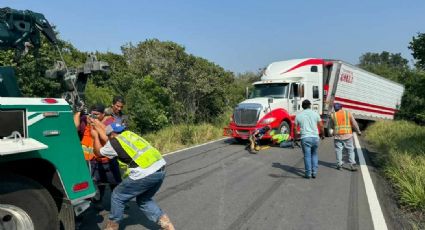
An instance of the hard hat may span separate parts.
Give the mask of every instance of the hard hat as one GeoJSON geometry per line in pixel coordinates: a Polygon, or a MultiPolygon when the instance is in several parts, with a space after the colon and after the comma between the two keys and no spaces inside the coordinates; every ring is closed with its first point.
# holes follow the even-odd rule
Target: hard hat
{"type": "Polygon", "coordinates": [[[334,109],[335,111],[339,111],[342,107],[343,106],[339,103],[335,103],[334,105],[334,109]]]}

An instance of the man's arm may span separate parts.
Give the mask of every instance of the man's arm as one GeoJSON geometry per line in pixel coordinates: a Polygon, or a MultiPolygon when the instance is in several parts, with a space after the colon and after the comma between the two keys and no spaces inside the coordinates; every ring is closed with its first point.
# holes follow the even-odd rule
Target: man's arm
{"type": "Polygon", "coordinates": [[[318,120],[317,124],[319,128],[319,136],[322,138],[324,138],[324,126],[319,114],[317,114],[318,116],[318,120]]]}
{"type": "Polygon", "coordinates": [[[106,128],[104,124],[98,120],[96,119],[88,118],[91,119],[93,123],[92,122],[92,127],[94,127],[98,133],[99,138],[102,144],[104,145],[108,140],[108,136],[106,134],[106,128]]]}
{"type": "Polygon", "coordinates": [[[74,115],[73,120],[74,118],[74,123],[77,129],[78,129],[78,128],[80,125],[80,121],[81,117],[80,119],[81,112],[76,112],[74,115]]]}
{"type": "Polygon", "coordinates": [[[317,124],[319,128],[319,135],[323,140],[324,136],[324,126],[322,121],[319,121],[317,124]]]}
{"type": "Polygon", "coordinates": [[[93,150],[94,154],[98,157],[102,157],[101,153],[100,155],[100,150],[102,146],[100,142],[99,135],[95,128],[94,130],[92,127],[91,131],[91,135],[93,139],[93,150]]]}

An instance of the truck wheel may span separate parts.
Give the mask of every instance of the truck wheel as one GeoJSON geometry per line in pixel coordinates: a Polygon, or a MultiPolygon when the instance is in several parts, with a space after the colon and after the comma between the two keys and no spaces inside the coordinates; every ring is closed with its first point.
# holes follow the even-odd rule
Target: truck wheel
{"type": "Polygon", "coordinates": [[[16,175],[2,175],[0,178],[0,225],[6,229],[29,230],[33,229],[37,230],[48,229],[58,229],[59,227],[58,213],[56,205],[53,199],[49,193],[45,188],[35,181],[25,177],[16,175]]]}
{"type": "Polygon", "coordinates": [[[290,125],[285,121],[283,121],[280,125],[279,130],[280,134],[290,134],[290,125]]]}
{"type": "Polygon", "coordinates": [[[68,230],[75,229],[75,215],[74,210],[72,204],[68,201],[63,200],[62,205],[58,215],[60,224],[60,230],[68,230]]]}

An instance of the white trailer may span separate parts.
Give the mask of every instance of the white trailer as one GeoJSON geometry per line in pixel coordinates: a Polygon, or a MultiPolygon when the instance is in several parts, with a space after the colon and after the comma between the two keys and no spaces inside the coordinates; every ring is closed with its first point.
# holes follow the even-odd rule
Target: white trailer
{"type": "Polygon", "coordinates": [[[387,119],[393,119],[395,112],[399,109],[401,102],[401,98],[404,92],[404,86],[395,82],[341,61],[334,62],[335,71],[331,75],[329,87],[329,97],[326,98],[326,105],[332,105],[337,102],[343,105],[344,109],[349,111],[358,119],[368,120],[387,119]]]}

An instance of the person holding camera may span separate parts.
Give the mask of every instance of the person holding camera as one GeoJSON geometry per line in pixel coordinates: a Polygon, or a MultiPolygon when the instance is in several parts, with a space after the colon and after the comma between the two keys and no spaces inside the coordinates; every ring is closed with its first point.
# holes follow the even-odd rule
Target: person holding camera
{"type": "Polygon", "coordinates": [[[94,147],[94,140],[90,134],[92,130],[96,130],[99,134],[103,146],[108,140],[105,131],[106,125],[104,124],[105,120],[105,106],[102,104],[94,104],[89,110],[88,114],[81,114],[81,112],[77,112],[74,116],[74,120],[78,130],[82,147],[84,152],[84,156],[89,165],[92,177],[98,189],[98,196],[92,201],[97,209],[101,209],[101,202],[107,185],[109,184],[111,191],[121,182],[121,176],[118,163],[116,159],[110,159],[106,157],[99,157],[94,154],[93,145],[94,147]]]}
{"type": "Polygon", "coordinates": [[[319,135],[318,126],[320,129],[320,138],[322,138],[323,140],[324,128],[319,114],[311,109],[311,102],[307,99],[302,102],[303,111],[297,114],[295,120],[294,130],[294,134],[301,135],[301,142],[302,150],[304,155],[305,173],[305,178],[308,179],[312,178],[316,178],[318,169],[318,155],[319,139],[319,135]],[[297,127],[301,128],[299,133],[297,127]]]}

